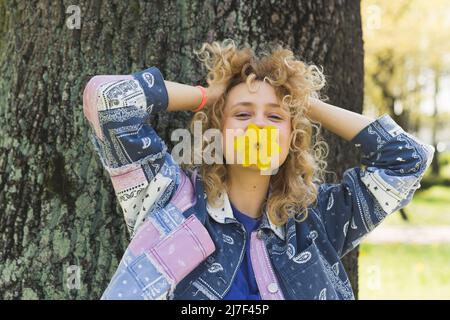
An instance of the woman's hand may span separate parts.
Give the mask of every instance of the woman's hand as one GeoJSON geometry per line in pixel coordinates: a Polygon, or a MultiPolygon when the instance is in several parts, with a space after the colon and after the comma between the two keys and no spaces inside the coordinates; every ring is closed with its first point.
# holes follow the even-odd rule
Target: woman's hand
{"type": "Polygon", "coordinates": [[[224,93],[226,89],[226,84],[224,83],[212,83],[206,88],[207,94],[207,98],[206,107],[209,107],[213,105],[224,93]]]}

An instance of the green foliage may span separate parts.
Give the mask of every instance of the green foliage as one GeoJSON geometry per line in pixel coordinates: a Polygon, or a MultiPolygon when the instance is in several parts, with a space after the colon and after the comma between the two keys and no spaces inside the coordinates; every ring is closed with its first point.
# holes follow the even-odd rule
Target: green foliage
{"type": "Polygon", "coordinates": [[[449,56],[450,48],[450,23],[448,17],[450,13],[450,8],[447,0],[419,0],[414,2],[406,0],[393,1],[373,0],[363,0],[362,5],[362,12],[365,48],[365,111],[384,112],[393,113],[393,107],[395,103],[417,120],[418,114],[423,113],[419,106],[427,98],[425,89],[430,86],[430,75],[441,77],[450,72],[450,60],[449,56]]]}

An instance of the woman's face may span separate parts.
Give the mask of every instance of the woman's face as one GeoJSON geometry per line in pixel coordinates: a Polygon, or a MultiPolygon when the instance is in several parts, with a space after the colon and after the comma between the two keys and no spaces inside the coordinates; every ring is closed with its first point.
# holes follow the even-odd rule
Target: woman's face
{"type": "MultiPolygon", "coordinates": [[[[272,158],[270,169],[275,169],[282,165],[286,159],[289,152],[289,148],[291,129],[291,122],[289,113],[281,108],[274,89],[271,85],[265,82],[257,80],[252,85],[252,90],[254,87],[258,90],[254,93],[249,91],[246,83],[241,83],[233,87],[227,95],[222,124],[222,134],[224,147],[224,155],[227,163],[236,163],[237,159],[235,153],[233,141],[235,136],[240,136],[247,129],[248,125],[252,123],[261,128],[268,126],[274,126],[278,134],[281,153],[276,155],[277,159],[272,158]]],[[[252,165],[247,168],[254,170],[259,170],[256,165],[252,165]]]]}

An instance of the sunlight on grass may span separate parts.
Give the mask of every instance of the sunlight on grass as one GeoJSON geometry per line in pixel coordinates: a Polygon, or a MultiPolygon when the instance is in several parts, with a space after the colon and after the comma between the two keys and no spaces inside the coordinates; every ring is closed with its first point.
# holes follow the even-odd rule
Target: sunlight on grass
{"type": "Polygon", "coordinates": [[[371,244],[363,243],[360,247],[359,272],[359,299],[450,299],[450,244],[440,244],[420,245],[399,243],[395,244],[371,244]]]}

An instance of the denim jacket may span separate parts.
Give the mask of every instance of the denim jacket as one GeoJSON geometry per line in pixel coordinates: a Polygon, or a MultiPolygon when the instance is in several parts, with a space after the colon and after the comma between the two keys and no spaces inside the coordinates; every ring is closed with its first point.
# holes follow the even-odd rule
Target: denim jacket
{"type": "Polygon", "coordinates": [[[407,205],[420,185],[420,181],[433,156],[434,148],[422,143],[399,127],[388,115],[381,116],[356,135],[352,142],[363,150],[362,166],[348,169],[338,184],[325,183],[320,185],[316,203],[310,206],[307,219],[301,223],[291,219],[283,226],[274,225],[264,210],[260,227],[247,238],[244,227],[234,217],[227,193],[221,192],[222,205],[218,207],[209,206],[199,170],[185,171],[174,161],[165,144],[150,125],[151,115],[167,110],[168,96],[162,73],[157,67],[150,68],[130,75],[102,75],[91,78],[83,93],[83,111],[93,131],[91,140],[110,178],[124,215],[131,239],[117,270],[103,294],[101,299],[222,299],[229,290],[244,254],[246,242],[250,241],[251,260],[262,299],[355,299],[351,286],[340,259],[353,248],[388,215],[407,205]]]}

